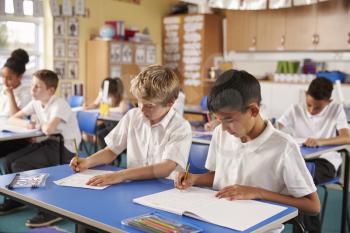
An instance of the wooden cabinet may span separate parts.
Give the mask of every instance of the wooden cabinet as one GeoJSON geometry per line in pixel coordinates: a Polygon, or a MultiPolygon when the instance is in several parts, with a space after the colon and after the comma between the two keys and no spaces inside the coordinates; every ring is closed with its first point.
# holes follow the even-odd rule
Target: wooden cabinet
{"type": "Polygon", "coordinates": [[[134,100],[133,96],[129,93],[131,79],[140,72],[141,68],[151,64],[156,63],[156,48],[154,44],[148,43],[137,43],[113,41],[97,40],[89,40],[87,44],[86,84],[86,98],[89,103],[96,98],[100,88],[102,80],[108,77],[118,77],[122,79],[124,86],[124,90],[130,100],[134,100]]]}
{"type": "Polygon", "coordinates": [[[286,9],[257,11],[236,11],[227,10],[226,13],[228,29],[227,35],[228,47],[228,51],[274,51],[278,50],[295,51],[303,51],[350,50],[350,5],[342,0],[336,1],[328,1],[306,6],[294,7],[286,9]]]}
{"type": "Polygon", "coordinates": [[[204,81],[208,78],[208,69],[213,66],[215,56],[222,56],[222,17],[212,14],[191,14],[187,15],[177,15],[163,18],[163,64],[177,71],[182,84],[186,99],[186,104],[199,104],[202,97],[208,93],[212,83],[204,81]]]}
{"type": "Polygon", "coordinates": [[[256,12],[252,11],[240,11],[236,10],[230,11],[226,11],[227,23],[227,46],[229,50],[242,51],[246,51],[248,50],[253,51],[256,49],[257,39],[257,16],[256,12]]]}

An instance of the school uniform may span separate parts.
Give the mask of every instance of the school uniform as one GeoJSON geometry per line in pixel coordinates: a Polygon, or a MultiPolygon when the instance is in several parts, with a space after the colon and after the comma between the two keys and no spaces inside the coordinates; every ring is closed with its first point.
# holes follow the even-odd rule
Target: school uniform
{"type": "Polygon", "coordinates": [[[178,97],[174,103],[173,107],[175,111],[179,113],[182,117],[184,113],[185,100],[186,96],[185,95],[181,90],[178,95],[178,97]]]}
{"type": "MultiPolygon", "coordinates": [[[[227,186],[236,184],[261,188],[278,193],[292,196],[297,198],[305,196],[316,191],[316,187],[300,153],[298,145],[294,142],[290,136],[275,129],[268,120],[267,125],[263,132],[256,138],[243,144],[240,139],[230,134],[223,130],[221,125],[215,128],[209,149],[206,164],[206,168],[211,171],[215,171],[213,186],[214,189],[219,190],[227,186]]],[[[271,232],[279,232],[283,230],[282,224],[271,232]]]]}
{"type": "MultiPolygon", "coordinates": [[[[21,109],[30,102],[31,98],[31,94],[30,87],[29,85],[20,84],[19,86],[14,89],[13,88],[13,92],[17,106],[21,109]]],[[[0,146],[1,148],[0,153],[0,157],[6,156],[8,154],[26,146],[29,144],[28,140],[24,139],[19,139],[21,140],[16,140],[10,141],[0,142],[0,146]]],[[[7,96],[4,86],[0,91],[0,120],[9,118],[11,115],[10,108],[10,104],[8,100],[8,94],[7,96]]]]}
{"type": "MultiPolygon", "coordinates": [[[[286,132],[290,133],[295,138],[302,138],[306,140],[308,138],[331,138],[336,136],[337,130],[344,129],[349,129],[344,109],[342,105],[331,101],[318,115],[311,115],[307,110],[306,105],[294,105],[277,121],[284,125],[286,132]]],[[[322,174],[318,175],[317,169],[316,165],[316,175],[315,179],[316,184],[322,182],[323,179],[328,179],[335,176],[338,169],[342,162],[341,155],[337,152],[330,152],[321,155],[316,161],[331,166],[333,172],[327,177],[322,177],[322,174]]]]}
{"type": "MultiPolygon", "coordinates": [[[[152,125],[148,119],[144,116],[140,108],[135,108],[128,111],[115,128],[106,136],[105,141],[107,145],[115,154],[119,154],[127,148],[127,168],[141,167],[158,163],[164,160],[170,160],[176,162],[177,166],[176,170],[184,171],[188,159],[192,138],[191,128],[189,123],[185,120],[172,108],[169,111],[159,123],[152,125]]],[[[175,178],[174,171],[169,178],[175,178]]]]}
{"type": "MultiPolygon", "coordinates": [[[[63,136],[64,142],[64,147],[62,148],[63,155],[62,159],[64,163],[68,163],[75,152],[74,138],[79,146],[81,140],[81,136],[76,117],[66,101],[61,98],[54,96],[52,96],[45,107],[42,106],[41,102],[37,100],[33,100],[20,111],[27,115],[35,115],[40,125],[42,125],[50,122],[56,117],[61,120],[57,127],[57,131],[63,136]]],[[[59,164],[59,141],[50,137],[48,139],[39,143],[34,143],[20,150],[6,156],[7,166],[11,172],[17,172],[45,167],[59,164]]]]}

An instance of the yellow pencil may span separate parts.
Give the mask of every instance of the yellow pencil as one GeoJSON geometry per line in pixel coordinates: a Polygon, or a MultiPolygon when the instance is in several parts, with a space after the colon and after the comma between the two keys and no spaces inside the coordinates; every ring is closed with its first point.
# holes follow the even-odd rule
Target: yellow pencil
{"type": "Polygon", "coordinates": [[[75,149],[76,149],[76,153],[75,158],[78,166],[78,162],[79,156],[78,149],[76,141],[76,139],[74,139],[75,149]]]}
{"type": "Polygon", "coordinates": [[[185,174],[183,180],[186,180],[189,172],[190,164],[191,163],[188,163],[185,174]]]}

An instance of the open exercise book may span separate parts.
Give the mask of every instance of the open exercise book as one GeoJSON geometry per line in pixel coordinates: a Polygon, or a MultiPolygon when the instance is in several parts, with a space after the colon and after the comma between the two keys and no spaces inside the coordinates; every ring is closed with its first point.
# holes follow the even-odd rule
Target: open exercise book
{"type": "Polygon", "coordinates": [[[96,186],[86,185],[89,179],[95,176],[109,173],[113,173],[113,171],[87,169],[86,171],[75,173],[69,176],[59,180],[54,181],[55,185],[74,187],[82,188],[95,189],[103,189],[109,186],[110,185],[104,186],[96,186]]]}
{"type": "Polygon", "coordinates": [[[287,209],[286,207],[258,201],[250,200],[239,200],[231,201],[224,199],[219,199],[215,197],[216,191],[195,187],[191,187],[190,189],[184,190],[173,189],[137,198],[133,200],[136,203],[169,212],[180,215],[184,215],[192,217],[221,226],[240,231],[243,231],[287,209]]]}

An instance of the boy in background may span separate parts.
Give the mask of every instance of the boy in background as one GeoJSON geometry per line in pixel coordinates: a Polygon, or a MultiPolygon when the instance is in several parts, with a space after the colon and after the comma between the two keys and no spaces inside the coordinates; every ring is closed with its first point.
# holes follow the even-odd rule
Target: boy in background
{"type": "MultiPolygon", "coordinates": [[[[306,100],[305,104],[298,104],[293,106],[282,115],[278,122],[280,129],[289,133],[295,138],[302,141],[304,146],[311,147],[348,144],[350,143],[350,135],[347,120],[343,106],[332,101],[331,97],[333,89],[333,84],[330,80],[320,77],[313,80],[310,84],[306,93],[306,100]]],[[[336,176],[342,161],[341,155],[337,152],[330,152],[322,154],[318,159],[307,160],[315,163],[315,170],[314,181],[316,185],[324,182],[336,176]]],[[[320,232],[320,222],[318,216],[307,217],[305,224],[307,229],[311,232],[320,232]]]]}
{"type": "MultiPolygon", "coordinates": [[[[223,73],[215,83],[208,98],[208,109],[215,114],[220,124],[214,130],[205,167],[210,171],[204,174],[188,174],[184,180],[184,172],[179,173],[174,185],[180,189],[185,189],[193,185],[206,186],[219,190],[216,195],[219,198],[226,198],[230,200],[243,199],[258,199],[276,202],[293,206],[304,212],[313,214],[320,212],[320,205],[316,189],[311,176],[300,153],[298,145],[286,134],[275,129],[270,122],[262,119],[259,106],[261,101],[260,84],[254,77],[245,71],[230,70],[223,73]]],[[[277,226],[272,232],[281,232],[284,226],[277,226]]]]}
{"type": "MultiPolygon", "coordinates": [[[[33,143],[22,149],[7,155],[6,160],[7,168],[9,172],[14,173],[51,166],[59,164],[61,155],[63,163],[69,163],[75,152],[74,139],[78,145],[81,140],[81,136],[77,121],[75,114],[71,109],[66,101],[54,95],[58,85],[58,79],[57,74],[49,70],[39,70],[33,74],[31,93],[33,98],[23,109],[18,112],[10,119],[10,123],[21,126],[31,128],[35,127],[32,123],[22,119],[25,116],[35,115],[38,121],[36,125],[40,127],[43,133],[49,135],[48,139],[38,143],[33,143]],[[59,148],[60,144],[56,137],[52,138],[49,136],[55,133],[59,133],[63,136],[64,142],[64,148],[59,148]],[[61,150],[62,155],[58,154],[61,150]]],[[[39,227],[46,226],[61,220],[60,217],[40,211],[37,215],[27,221],[25,226],[32,227],[39,227]]],[[[10,199],[5,199],[4,203],[0,207],[0,214],[6,214],[22,207],[24,205],[10,199]]]]}

